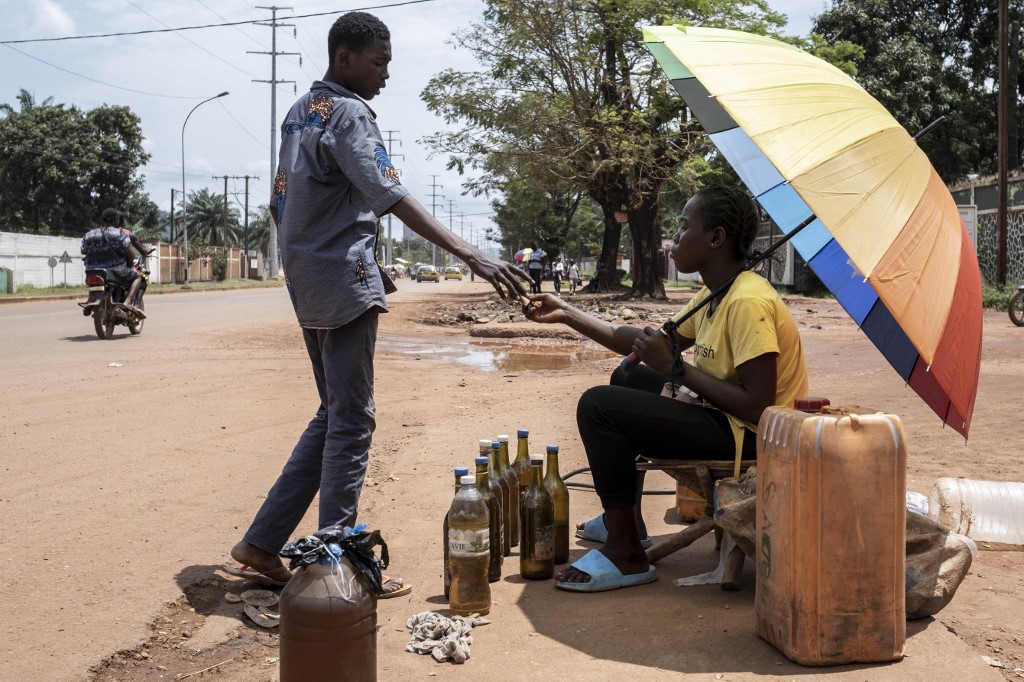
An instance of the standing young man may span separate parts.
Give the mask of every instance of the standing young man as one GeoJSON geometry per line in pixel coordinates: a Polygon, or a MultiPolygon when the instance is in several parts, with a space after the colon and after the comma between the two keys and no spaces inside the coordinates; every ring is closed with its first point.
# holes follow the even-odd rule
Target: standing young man
{"type": "MultiPolygon", "coordinates": [[[[440,224],[399,182],[398,173],[389,159],[374,114],[367,103],[385,87],[391,55],[390,32],[378,18],[362,12],[350,12],[337,19],[328,35],[329,66],[324,78],[294,104],[282,124],[282,144],[270,207],[278,230],[286,282],[309,355],[320,400],[318,408],[242,540],[231,549],[231,556],[243,566],[229,571],[268,584],[283,584],[291,576],[276,554],[296,529],[319,490],[319,528],[334,524],[355,525],[375,419],[373,392],[373,359],[379,313],[387,311],[384,286],[374,253],[378,217],[390,212],[427,239],[462,259],[474,272],[492,284],[503,300],[524,295],[523,273],[509,264],[489,258],[440,224]]],[[[383,597],[406,591],[400,579],[386,579],[383,597]]]]}

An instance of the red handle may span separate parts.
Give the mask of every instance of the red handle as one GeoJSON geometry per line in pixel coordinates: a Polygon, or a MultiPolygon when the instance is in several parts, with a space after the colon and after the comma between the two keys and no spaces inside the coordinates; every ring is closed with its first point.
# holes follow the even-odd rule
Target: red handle
{"type": "Polygon", "coordinates": [[[628,372],[629,371],[639,364],[639,358],[634,351],[629,354],[629,355],[624,358],[620,364],[620,368],[624,371],[628,372]]]}

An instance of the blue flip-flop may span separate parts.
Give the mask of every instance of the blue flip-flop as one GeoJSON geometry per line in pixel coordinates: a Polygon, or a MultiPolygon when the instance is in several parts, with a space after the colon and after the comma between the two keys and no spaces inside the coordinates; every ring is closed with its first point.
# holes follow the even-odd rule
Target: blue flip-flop
{"type": "Polygon", "coordinates": [[[590,576],[591,581],[579,583],[556,581],[555,586],[568,591],[587,592],[600,592],[649,583],[658,579],[654,565],[649,565],[647,571],[639,574],[624,574],[604,555],[595,549],[590,551],[570,566],[590,576]]]}
{"type": "MultiPolygon", "coordinates": [[[[603,543],[607,541],[608,537],[608,531],[604,521],[604,514],[599,515],[585,522],[582,528],[577,528],[575,534],[578,538],[590,541],[603,543]]],[[[646,549],[652,546],[654,541],[649,536],[641,540],[642,547],[646,549]]]]}

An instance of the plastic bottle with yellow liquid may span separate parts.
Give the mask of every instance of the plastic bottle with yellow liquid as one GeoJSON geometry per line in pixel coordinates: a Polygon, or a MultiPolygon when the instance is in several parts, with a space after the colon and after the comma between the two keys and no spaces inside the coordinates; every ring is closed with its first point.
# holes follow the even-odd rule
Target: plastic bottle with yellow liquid
{"type": "Polygon", "coordinates": [[[547,469],[543,481],[544,487],[552,500],[554,524],[554,547],[553,552],[555,564],[562,564],[568,562],[569,556],[569,495],[568,490],[560,475],[558,462],[559,446],[554,444],[546,446],[547,456],[547,469]]]}
{"type": "Polygon", "coordinates": [[[455,615],[467,616],[476,613],[483,615],[488,613],[491,605],[491,596],[488,577],[488,569],[491,558],[490,545],[490,515],[487,506],[477,488],[477,477],[469,475],[460,477],[460,488],[454,498],[448,514],[449,524],[448,540],[451,586],[448,598],[450,608],[455,615]]]}
{"type": "MultiPolygon", "coordinates": [[[[449,535],[450,525],[449,512],[445,516],[443,523],[444,567],[443,565],[444,587],[444,595],[446,599],[449,597],[451,580],[449,561],[449,535]]],[[[461,477],[469,475],[469,471],[468,467],[454,467],[455,489],[456,495],[461,488],[461,477]]]]}

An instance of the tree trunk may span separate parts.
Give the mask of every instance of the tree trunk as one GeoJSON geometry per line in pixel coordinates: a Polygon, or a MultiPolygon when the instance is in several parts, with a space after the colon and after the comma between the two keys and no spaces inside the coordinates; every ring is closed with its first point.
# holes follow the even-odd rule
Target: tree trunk
{"type": "Polygon", "coordinates": [[[645,194],[642,206],[629,209],[629,223],[633,244],[632,266],[633,276],[633,283],[630,296],[636,298],[644,295],[658,299],[666,299],[663,279],[664,273],[660,272],[661,233],[657,220],[658,214],[657,195],[653,194],[649,195],[645,194]]]}
{"type": "Polygon", "coordinates": [[[617,255],[621,239],[621,226],[615,218],[615,206],[621,206],[621,202],[601,202],[605,228],[602,243],[602,248],[598,263],[597,272],[601,274],[595,278],[597,291],[607,292],[612,289],[613,283],[617,284],[616,272],[617,266],[617,255]]]}

